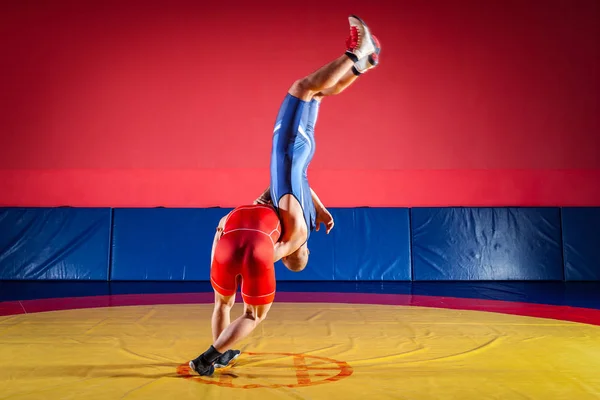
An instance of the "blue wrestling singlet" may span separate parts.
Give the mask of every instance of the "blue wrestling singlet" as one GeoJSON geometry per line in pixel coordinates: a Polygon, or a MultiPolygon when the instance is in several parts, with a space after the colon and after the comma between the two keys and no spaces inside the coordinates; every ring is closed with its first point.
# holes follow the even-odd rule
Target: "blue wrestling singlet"
{"type": "Polygon", "coordinates": [[[309,102],[300,100],[288,93],[281,106],[276,120],[273,137],[270,170],[270,192],[273,203],[276,208],[281,197],[287,194],[292,194],[299,202],[303,209],[308,235],[315,229],[316,211],[312,198],[311,192],[307,177],[307,170],[315,151],[314,129],[319,111],[320,102],[313,100],[309,102]]]}

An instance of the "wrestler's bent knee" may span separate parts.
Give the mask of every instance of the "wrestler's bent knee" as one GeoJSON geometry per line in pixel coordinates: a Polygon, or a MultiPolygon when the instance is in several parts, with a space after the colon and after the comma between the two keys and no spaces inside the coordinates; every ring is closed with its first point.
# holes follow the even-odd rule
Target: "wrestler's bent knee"
{"type": "Polygon", "coordinates": [[[288,91],[289,94],[304,101],[309,101],[314,94],[314,90],[312,90],[310,82],[307,78],[303,78],[294,82],[288,91]]]}
{"type": "Polygon", "coordinates": [[[231,309],[235,303],[235,295],[229,296],[224,296],[216,292],[215,295],[215,307],[217,307],[227,309],[231,309]]]}
{"type": "Polygon", "coordinates": [[[246,305],[246,317],[253,320],[256,324],[258,324],[264,320],[267,316],[269,309],[269,307],[263,306],[258,306],[246,305]]]}

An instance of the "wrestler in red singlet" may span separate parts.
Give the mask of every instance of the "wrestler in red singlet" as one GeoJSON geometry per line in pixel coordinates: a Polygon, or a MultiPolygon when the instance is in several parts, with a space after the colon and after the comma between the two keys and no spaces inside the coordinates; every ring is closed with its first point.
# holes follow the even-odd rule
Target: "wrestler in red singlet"
{"type": "Polygon", "coordinates": [[[215,291],[224,296],[233,296],[237,290],[237,277],[242,276],[242,286],[241,290],[244,302],[250,305],[265,305],[273,302],[275,295],[274,244],[278,241],[281,231],[280,221],[276,212],[272,207],[264,205],[249,205],[235,208],[228,216],[225,223],[222,235],[216,246],[211,271],[211,282],[215,291]]]}

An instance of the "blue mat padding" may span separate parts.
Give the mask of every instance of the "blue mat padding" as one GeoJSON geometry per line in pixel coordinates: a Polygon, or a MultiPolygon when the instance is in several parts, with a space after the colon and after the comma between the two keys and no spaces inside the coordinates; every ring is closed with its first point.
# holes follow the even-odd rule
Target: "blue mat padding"
{"type": "Polygon", "coordinates": [[[596,281],[600,280],[600,207],[594,208],[562,208],[562,230],[563,246],[565,269],[565,279],[571,281],[596,281]]]}
{"type": "MultiPolygon", "coordinates": [[[[329,236],[323,231],[313,233],[308,244],[311,253],[309,264],[302,273],[291,273],[279,262],[276,266],[277,281],[501,281],[512,280],[535,281],[600,281],[600,208],[498,208],[330,208],[337,224],[329,236]]],[[[227,208],[189,209],[27,208],[0,208],[0,279],[11,280],[209,281],[210,249],[218,220],[229,212],[227,208]]]]}
{"type": "Polygon", "coordinates": [[[279,262],[276,271],[278,280],[318,281],[323,280],[355,281],[384,280],[411,281],[409,210],[401,208],[335,208],[330,210],[335,222],[335,228],[327,235],[323,229],[313,233],[308,244],[310,255],[309,266],[300,273],[290,272],[279,262]]]}
{"type": "Polygon", "coordinates": [[[92,208],[3,208],[0,211],[0,279],[9,280],[108,280],[110,231],[112,209],[92,208]]]}
{"type": "Polygon", "coordinates": [[[420,281],[453,280],[463,281],[478,280],[563,280],[563,274],[560,214],[559,208],[415,208],[411,210],[412,223],[413,263],[414,273],[413,280],[420,281]]]}
{"type": "Polygon", "coordinates": [[[145,280],[158,281],[206,280],[210,279],[210,255],[214,234],[220,218],[231,210],[218,208],[206,209],[177,209],[156,208],[152,209],[114,209],[111,275],[111,280],[141,281],[145,280]]]}

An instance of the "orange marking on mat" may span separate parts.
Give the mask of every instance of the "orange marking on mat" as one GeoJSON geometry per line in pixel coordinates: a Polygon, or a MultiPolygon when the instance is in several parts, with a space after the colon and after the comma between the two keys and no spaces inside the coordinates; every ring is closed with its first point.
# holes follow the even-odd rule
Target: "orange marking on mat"
{"type": "Polygon", "coordinates": [[[228,387],[234,387],[233,382],[233,376],[227,373],[221,373],[219,377],[219,386],[228,387]]]}
{"type": "Polygon", "coordinates": [[[260,353],[246,352],[241,356],[248,357],[248,361],[241,366],[234,365],[225,372],[217,370],[213,376],[209,377],[192,375],[187,365],[180,365],[177,369],[177,374],[200,383],[238,389],[279,388],[293,388],[319,385],[336,382],[353,374],[353,368],[346,362],[328,358],[298,353],[260,353]],[[260,371],[253,370],[252,361],[262,361],[270,357],[279,359],[283,357],[281,371],[288,371],[291,363],[293,372],[282,376],[282,380],[287,382],[267,384],[253,383],[247,382],[255,378],[254,374],[260,378],[260,371]],[[316,370],[320,372],[314,375],[315,379],[311,379],[310,370],[316,370]]]}
{"type": "Polygon", "coordinates": [[[311,382],[304,356],[302,355],[297,355],[293,357],[295,367],[297,380],[299,385],[310,385],[311,382]]]}

